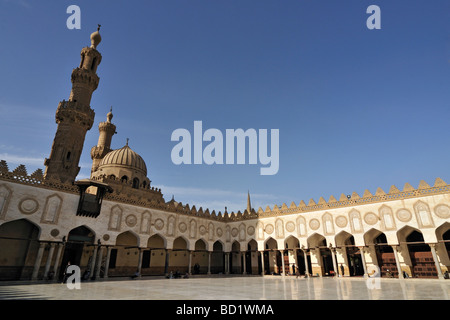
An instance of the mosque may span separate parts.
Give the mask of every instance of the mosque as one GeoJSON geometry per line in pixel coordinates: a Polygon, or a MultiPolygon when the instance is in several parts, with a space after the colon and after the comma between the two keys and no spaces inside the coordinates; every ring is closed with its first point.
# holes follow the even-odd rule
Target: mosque
{"type": "Polygon", "coordinates": [[[100,82],[96,71],[103,57],[97,49],[101,39],[99,29],[91,35],[91,46],[81,49],[81,63],[71,74],[72,89],[69,98],[59,103],[56,112],[57,128],[49,158],[44,161],[45,171],[39,169],[29,175],[24,164],[10,169],[5,161],[0,161],[0,280],[58,280],[67,263],[78,265],[87,279],[98,280],[114,277],[129,277],[137,271],[143,276],[164,276],[172,272],[209,275],[278,275],[282,277],[296,274],[318,277],[337,275],[345,277],[367,276],[376,273],[384,277],[444,278],[450,267],[450,186],[438,177],[432,186],[423,181],[415,188],[407,182],[402,191],[393,185],[387,193],[379,187],[374,194],[366,190],[362,196],[356,193],[314,201],[269,206],[255,210],[248,195],[246,208],[241,212],[217,212],[164,199],[162,191],[152,186],[144,159],[127,144],[118,150],[111,149],[111,142],[116,130],[111,111],[106,116],[106,120],[100,123],[98,143],[91,150],[92,166],[90,179],[75,180],[80,170],[79,163],[87,131],[93,126],[95,113],[90,106],[91,97],[100,82]]]}

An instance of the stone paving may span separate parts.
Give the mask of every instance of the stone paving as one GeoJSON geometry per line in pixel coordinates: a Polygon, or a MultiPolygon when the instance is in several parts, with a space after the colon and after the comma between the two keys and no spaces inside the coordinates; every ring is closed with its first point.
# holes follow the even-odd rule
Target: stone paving
{"type": "Polygon", "coordinates": [[[146,278],[134,280],[117,280],[82,282],[79,290],[75,289],[69,290],[66,284],[56,283],[0,283],[0,299],[21,300],[25,299],[48,300],[450,300],[450,280],[420,279],[395,279],[331,278],[304,278],[268,276],[269,277],[211,277],[183,279],[156,279],[146,278]],[[380,280],[377,283],[371,280],[380,280]]]}

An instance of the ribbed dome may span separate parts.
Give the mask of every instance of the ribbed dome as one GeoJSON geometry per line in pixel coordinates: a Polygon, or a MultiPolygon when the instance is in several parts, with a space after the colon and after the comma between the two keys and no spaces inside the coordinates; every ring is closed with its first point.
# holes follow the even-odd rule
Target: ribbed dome
{"type": "Polygon", "coordinates": [[[144,161],[141,156],[132,150],[127,144],[120,149],[115,150],[108,153],[102,160],[98,168],[105,166],[123,166],[143,171],[144,175],[147,176],[147,170],[146,165],[144,161]]]}

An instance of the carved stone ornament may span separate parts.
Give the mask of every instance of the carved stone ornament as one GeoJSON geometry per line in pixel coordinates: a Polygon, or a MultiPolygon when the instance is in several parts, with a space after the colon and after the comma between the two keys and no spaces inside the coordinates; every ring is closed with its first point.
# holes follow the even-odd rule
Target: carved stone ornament
{"type": "Polygon", "coordinates": [[[109,234],[104,234],[103,236],[103,240],[106,241],[108,241],[110,238],[109,234]]]}
{"type": "Polygon", "coordinates": [[[60,232],[58,229],[52,229],[50,233],[51,236],[54,237],[58,236],[60,232]]]}
{"type": "Polygon", "coordinates": [[[207,231],[206,227],[203,225],[201,225],[199,229],[199,233],[202,235],[205,235],[207,231]]]}
{"type": "Polygon", "coordinates": [[[450,218],[450,209],[447,205],[441,204],[437,206],[436,206],[434,210],[435,214],[439,217],[445,219],[446,219],[450,218]]]}
{"type": "Polygon", "coordinates": [[[249,226],[247,229],[247,234],[251,236],[252,235],[255,233],[255,228],[253,226],[249,226]]]}
{"type": "Polygon", "coordinates": [[[346,217],[342,215],[340,216],[338,216],[335,221],[337,226],[341,228],[343,228],[347,226],[348,221],[346,217]]]}
{"type": "Polygon", "coordinates": [[[30,198],[26,198],[22,200],[21,200],[19,204],[19,210],[24,214],[25,214],[29,215],[34,213],[38,210],[39,206],[38,202],[34,199],[30,198]]]}
{"type": "Polygon", "coordinates": [[[223,230],[221,228],[217,228],[216,232],[217,234],[217,236],[221,237],[223,234],[223,230]]]}
{"type": "Polygon", "coordinates": [[[372,225],[376,224],[379,220],[378,216],[374,213],[370,212],[366,214],[365,213],[364,220],[368,225],[372,225]]]}
{"type": "Polygon", "coordinates": [[[155,223],[154,224],[155,228],[158,230],[162,230],[164,227],[164,221],[161,219],[156,219],[155,223]]]}
{"type": "Polygon", "coordinates": [[[295,230],[295,226],[294,222],[290,221],[286,223],[286,230],[289,232],[293,232],[295,230]]]}
{"type": "Polygon", "coordinates": [[[274,226],[272,224],[268,224],[265,228],[265,232],[268,234],[272,234],[274,230],[274,226]]]}
{"type": "Polygon", "coordinates": [[[231,235],[234,237],[236,237],[237,236],[239,232],[237,228],[233,228],[231,231],[231,235]]]}
{"type": "Polygon", "coordinates": [[[183,223],[180,223],[178,227],[180,232],[184,233],[187,229],[187,227],[186,223],[182,222],[183,223]]]}
{"type": "Polygon", "coordinates": [[[311,221],[310,219],[309,225],[312,230],[316,230],[320,227],[320,223],[318,219],[312,219],[311,221]]]}
{"type": "Polygon", "coordinates": [[[137,221],[137,217],[135,215],[131,214],[126,217],[125,221],[128,227],[134,227],[136,225],[137,221]]]}
{"type": "Polygon", "coordinates": [[[403,222],[407,222],[411,220],[412,216],[411,212],[409,210],[405,209],[399,209],[396,214],[398,219],[399,220],[403,222]]]}

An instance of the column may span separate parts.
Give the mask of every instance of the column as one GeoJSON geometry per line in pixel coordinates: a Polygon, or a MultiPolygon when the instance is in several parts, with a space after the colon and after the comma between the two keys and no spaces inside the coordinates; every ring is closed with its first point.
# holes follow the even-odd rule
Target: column
{"type": "Polygon", "coordinates": [[[437,270],[439,280],[440,279],[444,279],[444,278],[438,257],[437,256],[435,246],[437,245],[434,243],[430,244],[427,244],[430,246],[434,262],[437,270]]]}
{"type": "Polygon", "coordinates": [[[103,254],[103,246],[99,246],[99,249],[97,263],[97,267],[95,275],[95,279],[99,279],[100,278],[100,274],[102,262],[103,254]]]}
{"type": "Polygon", "coordinates": [[[398,270],[398,275],[399,279],[404,279],[403,274],[400,263],[397,250],[398,250],[398,246],[392,246],[394,255],[396,261],[396,265],[398,270]]]}
{"type": "Polygon", "coordinates": [[[282,264],[281,269],[281,275],[284,276],[285,276],[285,269],[284,254],[284,250],[280,250],[281,256],[281,260],[282,264]]]}
{"type": "Polygon", "coordinates": [[[265,276],[265,272],[264,257],[264,251],[260,251],[261,257],[261,264],[262,276],[265,276]]]}
{"type": "Polygon", "coordinates": [[[210,275],[211,273],[211,267],[210,269],[211,265],[211,256],[212,252],[210,251],[208,251],[208,268],[207,275],[210,275]]]}
{"type": "Polygon", "coordinates": [[[171,250],[169,249],[165,249],[166,254],[165,259],[165,275],[167,276],[169,273],[169,258],[171,250]]]}
{"type": "Polygon", "coordinates": [[[361,256],[362,262],[364,273],[364,277],[368,277],[367,269],[366,265],[365,254],[365,247],[359,247],[361,256]]]}
{"type": "Polygon", "coordinates": [[[54,268],[55,276],[54,274],[54,279],[56,280],[58,279],[60,270],[59,269],[59,265],[61,258],[62,253],[64,246],[64,242],[63,244],[62,242],[57,244],[58,246],[57,254],[56,256],[54,268]]]}
{"type": "Polygon", "coordinates": [[[230,253],[228,251],[225,256],[227,258],[225,259],[226,261],[225,265],[226,269],[226,274],[228,275],[230,273],[229,258],[230,253]]]}
{"type": "Polygon", "coordinates": [[[243,275],[246,275],[246,252],[244,251],[245,252],[241,252],[240,254],[242,258],[241,260],[243,265],[242,267],[244,268],[242,268],[243,272],[243,275]]]}
{"type": "Polygon", "coordinates": [[[306,274],[309,278],[310,275],[310,272],[308,262],[307,255],[307,251],[306,249],[302,249],[302,250],[304,254],[304,258],[305,264],[306,274]]]}
{"type": "Polygon", "coordinates": [[[54,243],[50,243],[50,247],[44,271],[44,275],[43,278],[46,279],[47,279],[51,264],[55,247],[56,244],[54,243]]]}
{"type": "Polygon", "coordinates": [[[33,270],[31,279],[33,280],[37,280],[42,258],[46,243],[42,242],[40,242],[38,251],[33,270]]]}
{"type": "Polygon", "coordinates": [[[191,275],[192,275],[191,271],[192,263],[192,251],[189,251],[189,259],[188,270],[188,274],[191,275]]]}
{"type": "Polygon", "coordinates": [[[338,276],[339,272],[338,271],[336,260],[336,248],[331,248],[330,246],[330,248],[332,255],[333,268],[336,276],[338,276]]]}
{"type": "Polygon", "coordinates": [[[296,247],[293,252],[294,252],[295,268],[297,268],[293,270],[294,275],[298,275],[299,274],[299,270],[298,255],[298,250],[296,247]]]}
{"type": "Polygon", "coordinates": [[[108,274],[110,258],[112,247],[110,246],[107,247],[107,252],[105,265],[105,269],[103,278],[108,278],[108,274]]]}
{"type": "Polygon", "coordinates": [[[98,249],[97,245],[94,245],[94,250],[91,263],[90,270],[90,275],[91,279],[95,279],[95,277],[94,273],[95,267],[97,256],[98,249]]]}

